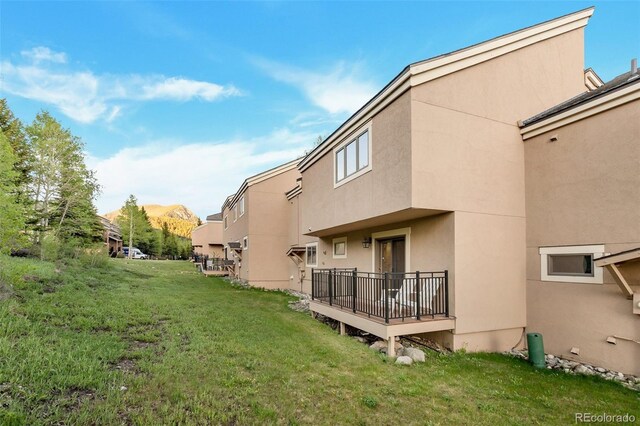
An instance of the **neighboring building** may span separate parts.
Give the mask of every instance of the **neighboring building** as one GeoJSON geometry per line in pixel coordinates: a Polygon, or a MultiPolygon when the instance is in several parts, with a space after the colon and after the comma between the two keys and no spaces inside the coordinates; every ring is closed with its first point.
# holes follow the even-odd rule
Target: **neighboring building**
{"type": "Polygon", "coordinates": [[[288,232],[288,247],[285,254],[292,260],[289,264],[290,289],[310,294],[312,290],[311,287],[311,270],[318,265],[313,260],[317,255],[318,238],[312,236],[304,235],[301,218],[301,199],[304,195],[302,193],[302,179],[298,178],[295,186],[284,194],[289,203],[288,215],[286,219],[289,227],[288,232]]]}
{"type": "Polygon", "coordinates": [[[224,246],[223,241],[223,230],[222,213],[216,213],[206,217],[206,222],[192,230],[192,242],[193,250],[196,255],[208,256],[210,258],[216,258],[221,259],[223,256],[223,250],[224,246]]]}
{"type": "Polygon", "coordinates": [[[121,251],[123,247],[122,234],[120,229],[117,225],[113,223],[108,219],[102,216],[98,216],[104,229],[103,234],[103,238],[109,254],[110,256],[114,256],[121,251]]]}
{"type": "Polygon", "coordinates": [[[289,271],[291,261],[285,256],[290,246],[289,227],[290,205],[285,193],[293,187],[300,176],[297,166],[298,159],[246,179],[235,194],[229,197],[222,206],[223,222],[223,236],[225,244],[225,259],[235,260],[234,271],[236,278],[246,281],[253,286],[271,289],[285,289],[291,287],[292,278],[289,271]]]}
{"type": "Polygon", "coordinates": [[[321,300],[312,302],[311,309],[392,341],[396,335],[431,332],[429,337],[452,349],[502,351],[517,345],[526,325],[526,245],[524,149],[517,122],[586,90],[583,54],[583,28],[593,12],[591,8],[478,44],[468,48],[409,65],[380,92],[299,163],[303,179],[302,228],[320,239],[317,250],[317,268],[357,268],[356,288],[344,288],[340,293],[346,300],[356,291],[359,296],[344,304],[362,303],[367,316],[336,308],[336,280],[345,280],[326,271],[315,276],[321,300]],[[387,313],[380,306],[380,301],[390,294],[395,305],[399,294],[410,309],[387,313]],[[324,302],[330,287],[334,298],[331,306],[324,302]],[[415,285],[415,271],[421,271],[420,285],[415,285]],[[386,283],[383,273],[391,273],[386,283]]]}
{"type": "Polygon", "coordinates": [[[545,349],[551,353],[640,376],[640,294],[637,289],[640,284],[640,152],[640,76],[635,65],[632,70],[601,86],[524,121],[521,131],[524,142],[527,234],[527,329],[543,333],[545,349]]]}

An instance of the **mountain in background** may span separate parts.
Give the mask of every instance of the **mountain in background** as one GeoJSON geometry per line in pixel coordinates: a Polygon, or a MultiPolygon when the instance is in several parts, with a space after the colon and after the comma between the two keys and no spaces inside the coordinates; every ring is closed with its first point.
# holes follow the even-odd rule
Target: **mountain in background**
{"type": "MultiPolygon", "coordinates": [[[[200,222],[199,218],[189,209],[183,205],[172,205],[166,206],[151,204],[139,206],[144,208],[149,218],[152,227],[160,230],[165,222],[170,232],[183,237],[191,238],[191,232],[200,222]]],[[[119,210],[102,215],[113,222],[121,214],[119,210]]]]}

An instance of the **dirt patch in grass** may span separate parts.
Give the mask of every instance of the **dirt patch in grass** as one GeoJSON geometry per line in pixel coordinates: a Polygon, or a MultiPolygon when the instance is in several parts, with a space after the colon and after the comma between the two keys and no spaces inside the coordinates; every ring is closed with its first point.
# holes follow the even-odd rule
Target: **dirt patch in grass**
{"type": "Polygon", "coordinates": [[[0,283],[0,301],[6,300],[14,296],[15,292],[12,289],[12,288],[5,284],[1,282],[0,283]]]}
{"type": "Polygon", "coordinates": [[[131,342],[130,340],[129,348],[133,350],[139,350],[157,346],[157,343],[153,342],[149,342],[136,340],[132,340],[131,342]]]}
{"type": "Polygon", "coordinates": [[[0,384],[0,408],[5,408],[9,406],[11,402],[12,398],[11,393],[11,384],[7,383],[4,383],[0,384]]]}
{"type": "Polygon", "coordinates": [[[76,410],[88,401],[96,399],[95,391],[88,389],[75,387],[71,387],[64,392],[60,398],[63,402],[68,411],[72,411],[76,410]]]}
{"type": "Polygon", "coordinates": [[[122,372],[136,375],[140,374],[140,370],[134,361],[128,358],[121,358],[113,367],[114,369],[122,371],[122,372]]]}

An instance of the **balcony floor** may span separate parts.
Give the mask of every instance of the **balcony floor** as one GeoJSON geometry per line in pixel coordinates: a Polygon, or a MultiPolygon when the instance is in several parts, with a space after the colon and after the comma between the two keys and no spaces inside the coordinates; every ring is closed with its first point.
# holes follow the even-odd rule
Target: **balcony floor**
{"type": "Polygon", "coordinates": [[[349,308],[342,308],[336,305],[332,305],[318,300],[311,300],[309,306],[311,312],[321,314],[328,317],[343,323],[370,333],[385,340],[399,336],[432,332],[436,331],[453,330],[455,327],[455,319],[451,317],[447,317],[443,315],[437,315],[433,317],[429,315],[423,316],[418,320],[414,318],[396,319],[390,319],[388,323],[385,323],[384,318],[370,316],[364,313],[355,313],[349,308]]]}

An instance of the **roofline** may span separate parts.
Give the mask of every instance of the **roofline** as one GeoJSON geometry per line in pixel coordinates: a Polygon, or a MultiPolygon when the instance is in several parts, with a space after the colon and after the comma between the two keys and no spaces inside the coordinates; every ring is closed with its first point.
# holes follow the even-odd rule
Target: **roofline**
{"type": "Polygon", "coordinates": [[[208,223],[204,223],[192,229],[192,233],[197,230],[206,226],[207,224],[208,223]]]}
{"type": "Polygon", "coordinates": [[[301,194],[302,190],[302,188],[301,186],[297,186],[292,189],[286,192],[285,195],[287,198],[287,200],[290,200],[301,194]]]}
{"type": "Polygon", "coordinates": [[[585,68],[584,73],[585,83],[590,90],[594,90],[599,87],[603,86],[605,83],[595,71],[590,67],[586,69],[585,68]],[[588,82],[595,87],[592,88],[587,84],[586,83],[588,82]]]}
{"type": "Polygon", "coordinates": [[[603,95],[591,98],[571,106],[539,121],[528,124],[520,129],[523,141],[547,132],[622,105],[640,99],[640,78],[636,78],[631,82],[603,95]]]}
{"type": "Polygon", "coordinates": [[[281,174],[288,171],[296,168],[302,158],[297,158],[297,159],[281,165],[272,168],[258,174],[252,176],[244,180],[244,181],[236,192],[236,193],[228,197],[223,204],[221,211],[224,217],[224,211],[227,206],[235,204],[247,188],[253,185],[281,174]]]}
{"type": "Polygon", "coordinates": [[[334,131],[331,135],[309,153],[298,165],[301,173],[330,151],[334,146],[366,124],[376,114],[410,88],[495,58],[530,45],[586,26],[594,11],[594,6],[588,8],[490,39],[486,41],[449,53],[411,64],[405,68],[378,93],[334,131]]]}

